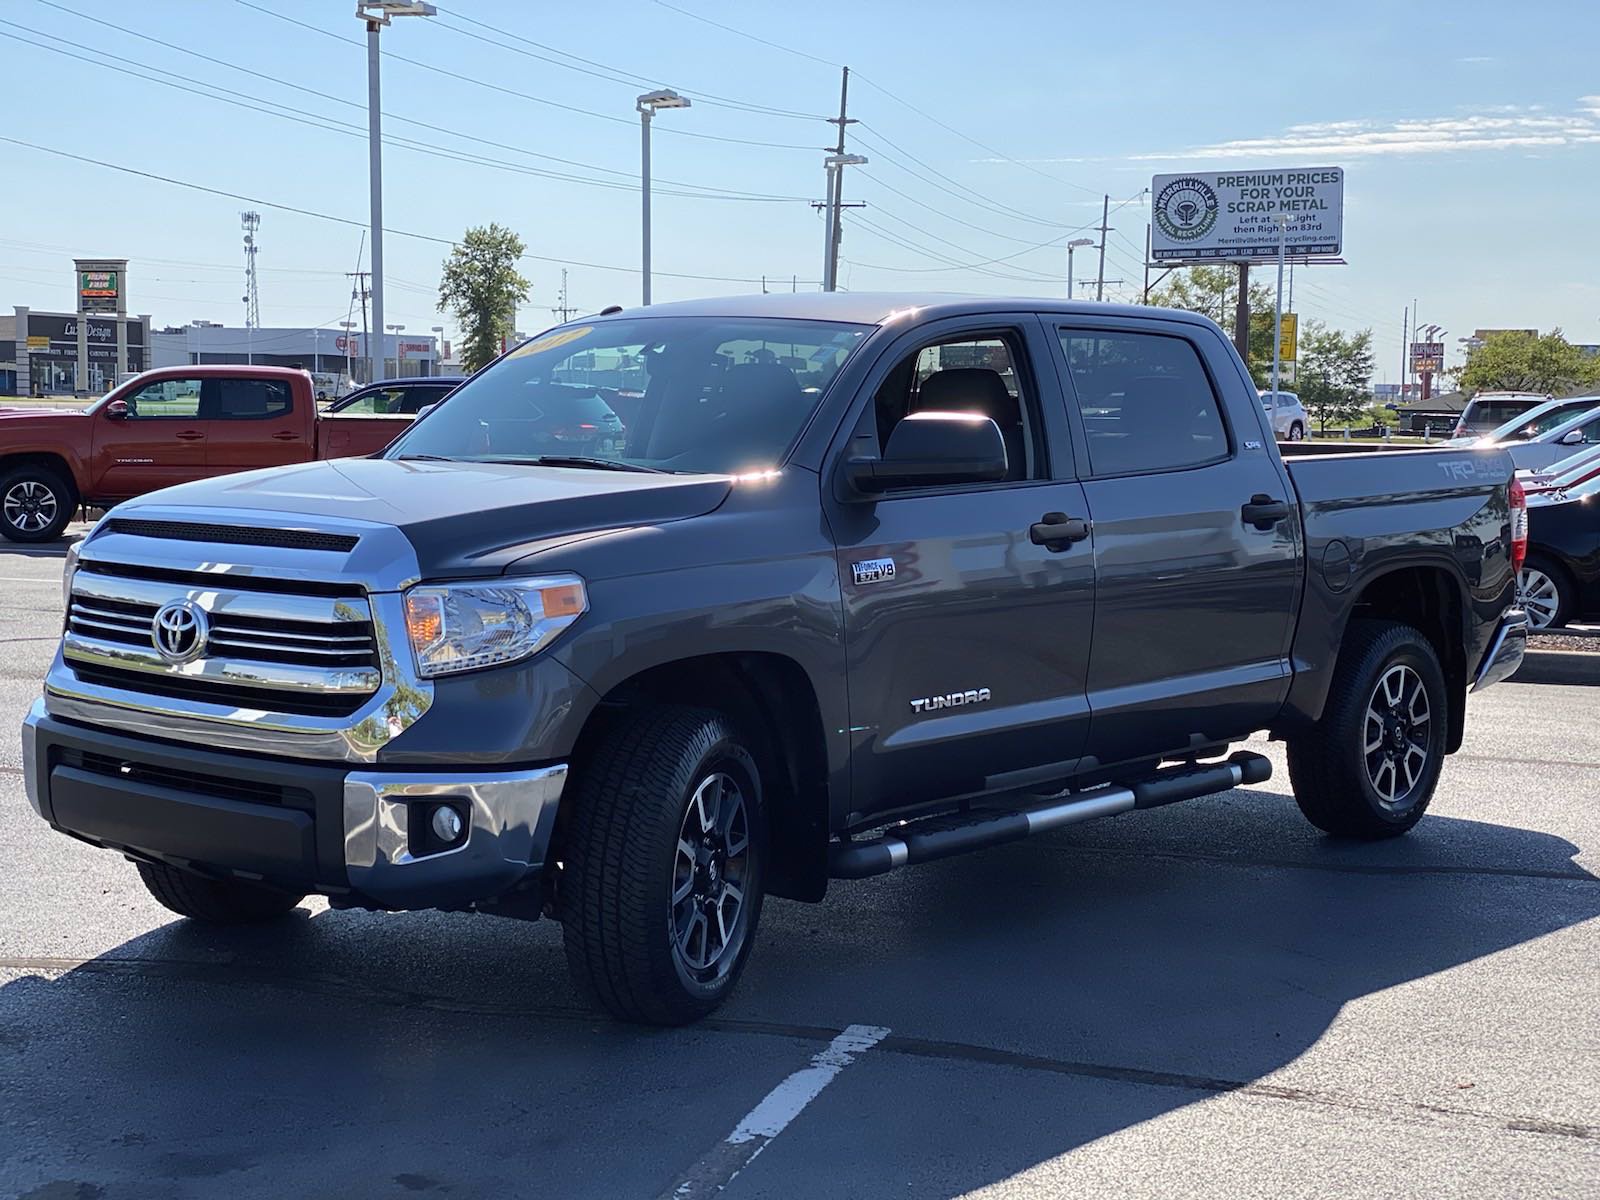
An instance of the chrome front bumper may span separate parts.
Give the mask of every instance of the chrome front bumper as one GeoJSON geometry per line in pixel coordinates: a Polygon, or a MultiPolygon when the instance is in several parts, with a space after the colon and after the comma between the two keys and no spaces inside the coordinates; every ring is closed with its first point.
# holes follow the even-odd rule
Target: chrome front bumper
{"type": "Polygon", "coordinates": [[[61,720],[39,699],[21,727],[24,780],[29,805],[57,829],[136,857],[168,862],[214,876],[258,880],[290,890],[326,893],[336,904],[392,909],[469,908],[528,890],[543,868],[568,772],[565,763],[520,770],[378,771],[260,759],[189,745],[161,743],[61,720]],[[466,817],[466,835],[458,845],[437,849],[425,833],[433,809],[444,802],[466,817]],[[279,789],[286,798],[273,802],[239,798],[250,790],[279,789]]]}
{"type": "Polygon", "coordinates": [[[1476,692],[1505,679],[1514,673],[1521,665],[1527,645],[1528,629],[1526,615],[1519,609],[1512,609],[1503,616],[1495,635],[1476,673],[1470,691],[1476,692]]]}

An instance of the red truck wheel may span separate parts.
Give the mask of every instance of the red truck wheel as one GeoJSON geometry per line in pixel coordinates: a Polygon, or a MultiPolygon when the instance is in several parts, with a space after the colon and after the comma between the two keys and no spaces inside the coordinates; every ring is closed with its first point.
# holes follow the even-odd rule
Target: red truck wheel
{"type": "Polygon", "coordinates": [[[57,539],[71,519],[77,505],[77,498],[71,486],[57,472],[45,466],[25,464],[0,473],[0,534],[12,541],[30,544],[57,539]]]}

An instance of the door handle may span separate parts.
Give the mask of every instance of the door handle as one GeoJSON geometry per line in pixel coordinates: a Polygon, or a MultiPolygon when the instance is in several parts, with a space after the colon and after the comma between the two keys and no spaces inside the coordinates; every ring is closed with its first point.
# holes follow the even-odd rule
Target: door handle
{"type": "Polygon", "coordinates": [[[1290,511],[1287,502],[1275,499],[1265,494],[1259,493],[1252,496],[1251,500],[1242,506],[1241,515],[1243,522],[1259,530],[1268,530],[1289,517],[1290,511]]]}
{"type": "Polygon", "coordinates": [[[286,441],[296,441],[299,435],[292,431],[281,431],[270,436],[275,440],[286,441]]]}
{"type": "Polygon", "coordinates": [[[1034,544],[1041,545],[1051,552],[1059,552],[1066,549],[1071,543],[1083,540],[1090,536],[1091,528],[1089,521],[1079,518],[1069,518],[1065,513],[1053,512],[1044,515],[1039,522],[1030,525],[1030,539],[1034,544]]]}
{"type": "Polygon", "coordinates": [[[177,440],[192,441],[197,441],[202,440],[206,437],[202,431],[181,431],[176,434],[177,440]]]}

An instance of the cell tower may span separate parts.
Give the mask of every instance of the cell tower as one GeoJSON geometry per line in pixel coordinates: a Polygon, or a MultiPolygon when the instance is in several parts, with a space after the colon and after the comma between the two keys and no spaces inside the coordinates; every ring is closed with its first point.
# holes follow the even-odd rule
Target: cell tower
{"type": "Polygon", "coordinates": [[[256,235],[261,223],[261,215],[253,210],[240,213],[245,255],[245,294],[242,298],[245,308],[245,327],[251,330],[260,326],[259,303],[257,283],[256,260],[257,249],[256,235]]]}

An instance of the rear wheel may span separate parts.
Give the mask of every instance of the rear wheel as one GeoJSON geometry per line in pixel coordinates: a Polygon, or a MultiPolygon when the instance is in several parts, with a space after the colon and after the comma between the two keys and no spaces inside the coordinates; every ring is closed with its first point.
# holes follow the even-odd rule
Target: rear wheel
{"type": "Polygon", "coordinates": [[[1530,628],[1536,631],[1561,627],[1570,619],[1572,610],[1571,588],[1566,576],[1560,567],[1543,556],[1530,555],[1518,574],[1518,601],[1527,614],[1530,628]]]}
{"type": "Polygon", "coordinates": [[[1351,621],[1321,720],[1312,728],[1289,738],[1287,745],[1290,780],[1297,803],[1308,820],[1322,830],[1339,835],[1372,839],[1402,835],[1419,821],[1429,805],[1443,765],[1448,712],[1445,679],[1433,646],[1414,627],[1386,621],[1351,621]]]}
{"type": "Polygon", "coordinates": [[[1292,442],[1297,442],[1305,439],[1305,429],[1303,423],[1296,421],[1291,424],[1287,439],[1292,442]]]}
{"type": "Polygon", "coordinates": [[[77,503],[71,487],[55,470],[47,466],[25,465],[0,473],[0,534],[12,541],[30,543],[54,540],[62,533],[72,516],[77,503]]]}
{"type": "Polygon", "coordinates": [[[303,895],[288,893],[241,881],[217,880],[165,865],[140,862],[136,865],[142,882],[153,897],[166,908],[185,917],[214,924],[241,924],[268,920],[288,913],[302,901],[303,895]]]}
{"type": "Polygon", "coordinates": [[[764,894],[767,824],[759,770],[741,734],[725,715],[710,710],[670,707],[643,712],[624,721],[591,751],[574,787],[559,895],[567,957],[576,982],[620,1019],[656,1024],[683,1024],[712,1012],[734,988],[753,941],[764,894]]]}

